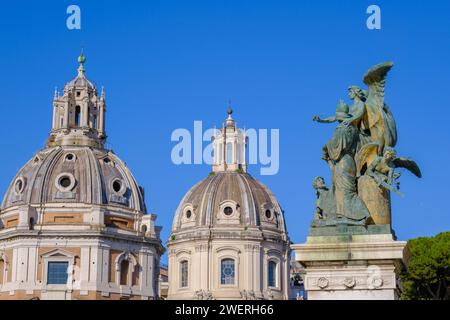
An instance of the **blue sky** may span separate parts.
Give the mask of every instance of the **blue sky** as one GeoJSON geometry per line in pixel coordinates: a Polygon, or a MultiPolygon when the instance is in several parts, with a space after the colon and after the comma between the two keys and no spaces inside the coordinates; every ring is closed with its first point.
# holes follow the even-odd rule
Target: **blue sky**
{"type": "Polygon", "coordinates": [[[175,166],[169,157],[174,143],[169,140],[175,128],[193,129],[194,120],[202,120],[205,127],[221,126],[226,114],[227,103],[231,98],[235,111],[234,116],[240,126],[280,129],[280,172],[274,176],[259,176],[259,166],[250,167],[250,172],[273,190],[284,209],[289,232],[294,243],[305,241],[314,206],[314,193],[310,183],[317,174],[330,178],[327,164],[321,160],[321,148],[333,131],[335,125],[321,125],[311,122],[312,116],[333,114],[338,98],[346,98],[346,88],[351,84],[362,85],[362,76],[370,66],[391,59],[395,64],[387,83],[386,99],[396,118],[399,133],[398,154],[411,157],[420,164],[424,177],[420,180],[404,172],[401,180],[404,199],[393,195],[393,224],[399,239],[405,239],[450,230],[450,220],[448,207],[450,171],[448,167],[450,152],[450,89],[450,3],[442,1],[219,1],[73,1],[7,1],[0,9],[0,106],[1,110],[0,145],[2,152],[0,171],[0,193],[4,193],[13,176],[30,157],[43,146],[51,126],[53,88],[61,88],[76,75],[77,59],[81,46],[85,48],[87,77],[99,86],[105,87],[108,106],[107,125],[110,146],[131,168],[140,184],[145,186],[148,210],[158,214],[158,223],[164,226],[162,238],[167,241],[174,211],[185,192],[211,171],[208,165],[175,166]],[[375,2],[382,9],[382,30],[373,32],[366,28],[366,8],[375,2]],[[72,3],[81,7],[81,30],[68,30],[66,26],[66,9],[72,3]]]}

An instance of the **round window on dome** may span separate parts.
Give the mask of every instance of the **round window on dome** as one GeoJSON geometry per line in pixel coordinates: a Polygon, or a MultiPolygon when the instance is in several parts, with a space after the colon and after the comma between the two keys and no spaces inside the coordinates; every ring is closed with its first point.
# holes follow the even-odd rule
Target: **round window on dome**
{"type": "Polygon", "coordinates": [[[228,207],[225,207],[223,211],[226,216],[229,216],[233,214],[233,210],[230,206],[226,206],[228,207]]]}
{"type": "Polygon", "coordinates": [[[116,194],[121,196],[125,193],[126,189],[124,184],[122,180],[119,178],[117,178],[113,180],[110,186],[111,190],[116,194]]]}
{"type": "Polygon", "coordinates": [[[113,190],[118,193],[121,190],[122,186],[121,182],[119,180],[115,180],[113,183],[113,190]]]}
{"type": "Polygon", "coordinates": [[[68,188],[70,186],[71,182],[70,177],[66,176],[65,176],[60,179],[59,184],[64,188],[68,188]]]}
{"type": "Polygon", "coordinates": [[[72,191],[75,186],[76,181],[73,175],[69,173],[63,173],[59,175],[58,175],[56,179],[55,184],[58,190],[62,192],[68,192],[72,191]]]}
{"type": "Polygon", "coordinates": [[[265,215],[267,219],[271,219],[272,217],[272,211],[268,209],[265,211],[265,215]]]}
{"type": "Polygon", "coordinates": [[[192,211],[191,210],[187,210],[186,213],[186,218],[189,219],[192,217],[192,211]]]}
{"type": "Polygon", "coordinates": [[[14,190],[16,194],[22,194],[25,188],[25,179],[23,177],[19,177],[15,182],[14,186],[14,190]]]}
{"type": "Polygon", "coordinates": [[[74,154],[70,153],[66,155],[65,158],[66,161],[74,161],[76,158],[74,154]]]}

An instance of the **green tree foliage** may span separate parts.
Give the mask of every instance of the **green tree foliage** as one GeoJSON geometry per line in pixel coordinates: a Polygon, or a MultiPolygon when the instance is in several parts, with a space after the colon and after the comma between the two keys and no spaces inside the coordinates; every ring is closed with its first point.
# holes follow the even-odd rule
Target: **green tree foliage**
{"type": "Polygon", "coordinates": [[[450,300],[450,232],[445,232],[439,234],[434,237],[421,237],[408,241],[408,246],[411,252],[411,257],[408,268],[401,276],[403,288],[401,299],[406,300],[412,299],[417,300],[450,300]]]}

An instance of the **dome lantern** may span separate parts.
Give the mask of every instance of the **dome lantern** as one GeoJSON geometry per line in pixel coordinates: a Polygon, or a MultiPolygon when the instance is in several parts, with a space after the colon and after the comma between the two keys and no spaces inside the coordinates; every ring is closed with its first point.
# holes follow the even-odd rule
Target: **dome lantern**
{"type": "Polygon", "coordinates": [[[245,130],[243,131],[236,127],[235,122],[232,116],[233,111],[230,107],[227,111],[228,117],[224,126],[219,131],[215,133],[213,142],[214,150],[214,155],[213,172],[234,171],[247,172],[246,155],[246,135],[245,130]]]}
{"type": "Polygon", "coordinates": [[[106,107],[104,90],[99,97],[97,92],[97,88],[86,78],[84,65],[86,61],[86,57],[82,52],[78,58],[79,65],[77,76],[65,85],[63,94],[61,97],[58,92],[55,92],[53,103],[53,121],[51,133],[48,142],[48,146],[87,146],[99,148],[103,148],[106,140],[105,125],[105,117],[106,107]]]}

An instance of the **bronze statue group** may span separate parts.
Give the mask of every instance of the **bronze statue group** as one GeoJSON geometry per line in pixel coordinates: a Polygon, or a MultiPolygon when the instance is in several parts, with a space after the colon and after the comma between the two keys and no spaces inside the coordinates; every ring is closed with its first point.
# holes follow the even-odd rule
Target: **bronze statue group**
{"type": "Polygon", "coordinates": [[[396,156],[395,146],[397,142],[397,133],[395,120],[388,106],[384,100],[386,76],[393,66],[393,62],[386,62],[375,66],[368,71],[364,77],[364,82],[368,87],[367,91],[355,86],[350,86],[347,93],[354,104],[348,105],[343,101],[339,102],[334,116],[323,119],[316,115],[313,120],[320,123],[338,123],[333,135],[323,148],[323,158],[328,164],[332,173],[332,181],[329,189],[322,177],[315,177],[313,184],[317,196],[316,209],[311,227],[331,226],[341,223],[352,225],[390,224],[390,191],[400,194],[398,179],[401,174],[394,169],[401,167],[407,169],[417,176],[421,177],[420,169],[414,161],[396,156]]]}

